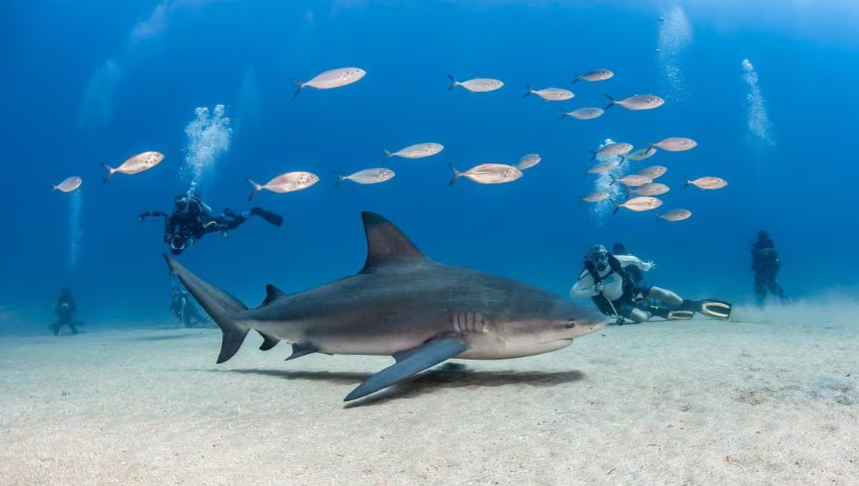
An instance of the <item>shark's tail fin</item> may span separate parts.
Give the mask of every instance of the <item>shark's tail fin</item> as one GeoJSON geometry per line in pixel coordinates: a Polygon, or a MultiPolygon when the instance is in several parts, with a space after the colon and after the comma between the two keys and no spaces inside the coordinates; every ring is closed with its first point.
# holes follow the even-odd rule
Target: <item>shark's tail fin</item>
{"type": "Polygon", "coordinates": [[[201,279],[194,274],[173,258],[165,254],[164,257],[173,275],[177,276],[182,283],[220,328],[223,332],[221,349],[217,360],[218,364],[225,362],[235,355],[241,346],[249,328],[236,321],[236,316],[247,308],[244,304],[222,290],[201,279]]]}

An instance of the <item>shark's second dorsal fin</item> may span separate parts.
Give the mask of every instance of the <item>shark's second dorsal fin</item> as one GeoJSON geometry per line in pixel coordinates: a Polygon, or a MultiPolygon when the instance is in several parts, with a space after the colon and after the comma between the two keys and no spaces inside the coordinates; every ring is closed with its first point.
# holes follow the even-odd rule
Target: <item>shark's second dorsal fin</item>
{"type": "Polygon", "coordinates": [[[270,304],[279,298],[285,296],[286,294],[271,284],[266,285],[266,296],[262,303],[261,303],[259,307],[263,307],[270,304]]]}
{"type": "Polygon", "coordinates": [[[393,264],[416,263],[428,261],[424,255],[409,239],[405,234],[389,221],[380,215],[369,212],[361,212],[367,240],[368,250],[367,259],[361,273],[371,272],[380,267],[393,264]]]}

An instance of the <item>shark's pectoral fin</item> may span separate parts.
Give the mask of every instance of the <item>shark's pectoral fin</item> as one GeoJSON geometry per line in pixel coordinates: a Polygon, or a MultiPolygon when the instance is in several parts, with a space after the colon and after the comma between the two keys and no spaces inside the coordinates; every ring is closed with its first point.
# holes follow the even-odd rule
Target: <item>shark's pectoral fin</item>
{"type": "Polygon", "coordinates": [[[398,353],[394,356],[397,362],[393,365],[368,378],[345,398],[346,402],[366,396],[407,378],[466,351],[467,347],[464,341],[458,338],[437,338],[429,341],[417,348],[398,353]]]}
{"type": "Polygon", "coordinates": [[[280,340],[274,337],[258,331],[260,335],[264,338],[264,342],[262,344],[258,349],[262,351],[267,351],[271,349],[277,345],[280,340]]]}
{"type": "Polygon", "coordinates": [[[318,352],[318,349],[314,346],[312,344],[300,342],[292,343],[292,354],[285,360],[287,361],[295,359],[306,355],[311,354],[318,352]]]}

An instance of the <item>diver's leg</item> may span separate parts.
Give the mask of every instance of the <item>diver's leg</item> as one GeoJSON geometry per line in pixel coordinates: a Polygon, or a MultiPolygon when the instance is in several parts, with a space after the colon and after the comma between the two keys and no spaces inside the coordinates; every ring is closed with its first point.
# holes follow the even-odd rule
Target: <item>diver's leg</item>
{"type": "Polygon", "coordinates": [[[61,324],[57,321],[48,326],[48,327],[52,332],[54,336],[58,336],[61,326],[61,324]]]}
{"type": "Polygon", "coordinates": [[[774,296],[778,297],[783,302],[785,298],[783,289],[774,277],[768,283],[768,289],[770,293],[774,296]]]}
{"type": "Polygon", "coordinates": [[[69,320],[66,324],[70,329],[73,335],[79,334],[77,329],[74,321],[73,320],[69,320]]]}
{"type": "Polygon", "coordinates": [[[651,287],[649,291],[645,295],[645,300],[654,299],[670,307],[678,307],[683,303],[683,299],[675,293],[669,290],[656,287],[651,287]]]}
{"type": "Polygon", "coordinates": [[[651,314],[642,309],[627,305],[622,307],[624,308],[620,310],[622,316],[635,322],[636,323],[642,323],[647,321],[651,318],[651,314]]]}
{"type": "Polygon", "coordinates": [[[757,307],[763,307],[765,302],[767,290],[766,286],[762,277],[755,275],[754,286],[755,302],[757,307]]]}

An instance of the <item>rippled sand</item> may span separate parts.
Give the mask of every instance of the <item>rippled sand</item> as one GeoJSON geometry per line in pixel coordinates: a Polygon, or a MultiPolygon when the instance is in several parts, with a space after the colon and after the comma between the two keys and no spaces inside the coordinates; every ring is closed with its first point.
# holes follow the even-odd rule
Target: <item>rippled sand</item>
{"type": "Polygon", "coordinates": [[[253,335],[234,359],[223,365],[214,365],[221,335],[217,330],[129,330],[60,337],[2,338],[0,348],[0,483],[15,485],[189,485],[284,484],[307,485],[574,485],[578,484],[671,485],[763,484],[784,485],[856,485],[859,469],[859,313],[832,319],[787,312],[780,317],[738,313],[745,322],[694,321],[613,327],[580,340],[564,351],[531,358],[491,362],[457,361],[349,406],[341,401],[360,381],[391,363],[387,358],[311,355],[286,364],[287,345],[265,353],[255,350],[262,340],[253,335]]]}

